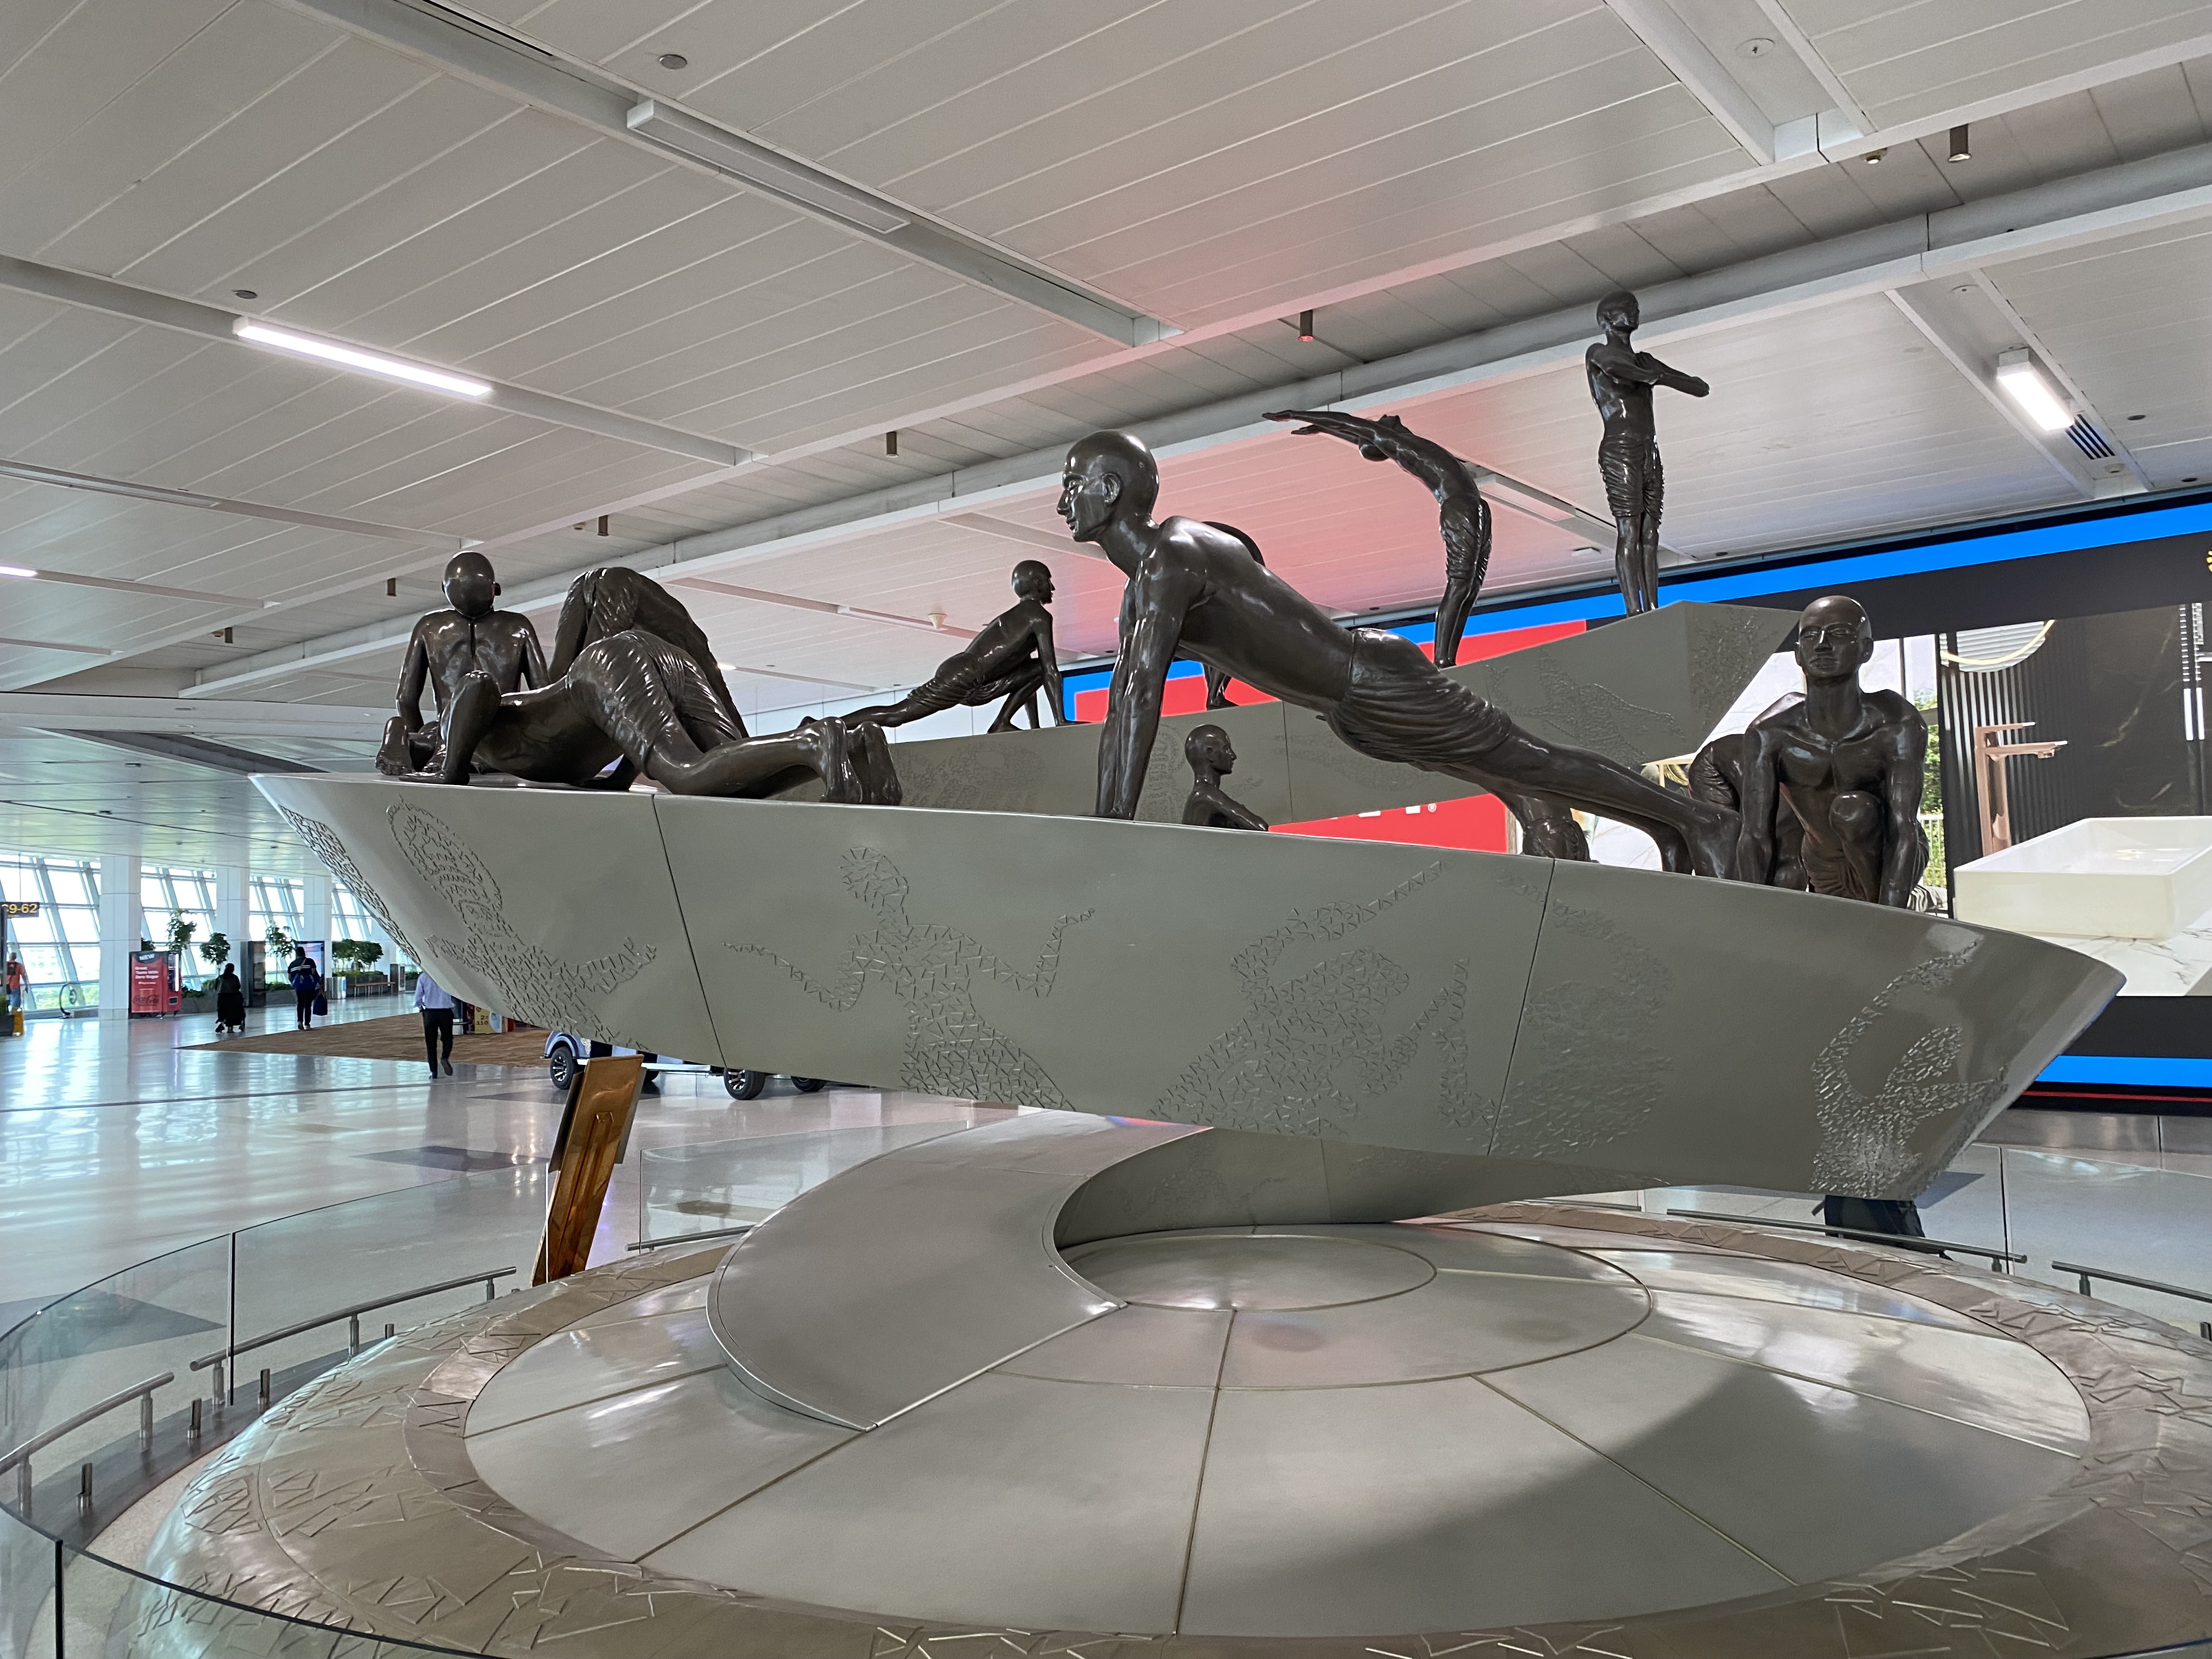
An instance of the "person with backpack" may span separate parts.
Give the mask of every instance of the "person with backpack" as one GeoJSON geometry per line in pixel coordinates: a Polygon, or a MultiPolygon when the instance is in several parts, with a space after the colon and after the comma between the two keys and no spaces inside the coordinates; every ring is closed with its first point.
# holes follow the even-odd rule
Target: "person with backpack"
{"type": "Polygon", "coordinates": [[[311,1030],[322,990],[323,976],[304,949],[295,948],[295,955],[287,970],[287,978],[295,994],[298,1030],[311,1030]]]}

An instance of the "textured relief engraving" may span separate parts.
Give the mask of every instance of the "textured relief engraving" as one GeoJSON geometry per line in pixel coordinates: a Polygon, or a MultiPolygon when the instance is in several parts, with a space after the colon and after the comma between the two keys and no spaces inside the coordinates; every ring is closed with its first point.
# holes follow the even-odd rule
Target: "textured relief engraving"
{"type": "Polygon", "coordinates": [[[1393,1088],[1425,1041],[1433,1037],[1444,1051],[1443,1114],[1449,1122],[1473,1122],[1483,1107],[1468,1098],[1464,1023],[1468,963],[1462,960],[1411,1029],[1394,1036],[1384,1029],[1383,1018],[1412,982],[1407,969],[1378,951],[1363,946],[1335,952],[1287,982],[1276,980],[1276,964],[1295,945],[1340,940],[1437,878],[1443,867],[1438,860],[1373,901],[1334,904],[1293,915],[1283,926],[1244,947],[1231,962],[1249,1012],[1190,1063],[1158,1102],[1168,1116],[1223,1127],[1306,1135],[1347,1135],[1361,1112],[1361,1099],[1393,1088]],[[1346,1067],[1357,1079],[1347,1087],[1346,1067]]]}
{"type": "Polygon", "coordinates": [[[1052,994],[1064,934],[1091,915],[1091,910],[1054,920],[1032,970],[1025,972],[1000,957],[971,936],[945,924],[917,924],[908,915],[908,881],[885,854],[866,847],[848,849],[842,858],[847,890],[873,913],[878,927],[854,939],[834,977],[818,981],[799,966],[758,945],[728,945],[739,954],[759,956],[780,967],[817,1000],[841,1013],[855,1006],[871,979],[879,980],[905,1007],[907,1018],[901,1081],[905,1088],[962,1098],[1011,1103],[1054,1109],[1073,1108],[1043,1066],[988,1021],[975,1005],[970,984],[978,973],[1041,999],[1052,994]]]}
{"type": "Polygon", "coordinates": [[[1868,1096],[1852,1081],[1850,1067],[1855,1051],[1907,993],[1940,991],[1954,979],[1980,944],[1978,936],[1965,935],[1965,944],[1897,975],[1842,1027],[1816,1056],[1812,1066],[1822,1139],[1813,1162],[1812,1178],[1817,1189],[1864,1196],[1912,1196],[1901,1189],[1920,1168],[1940,1168],[1948,1158],[1916,1155],[1911,1141],[1923,1125],[1950,1119],[1947,1138],[1960,1143],[1976,1128],[1982,1112],[2002,1096],[2003,1075],[1971,1083],[1961,1075],[1964,1032],[1957,1024],[1938,1026],[1914,1041],[1890,1070],[1880,1090],[1868,1096]]]}
{"type": "Polygon", "coordinates": [[[390,908],[359,869],[331,826],[287,808],[279,809],[336,878],[355,895],[409,958],[420,961],[419,954],[394,920],[390,908]]]}
{"type": "Polygon", "coordinates": [[[1671,1062],[1658,1044],[1662,1014],[1674,975],[1658,955],[1610,919],[1598,913],[1554,902],[1547,914],[1546,926],[1601,948],[1577,951],[1571,959],[1595,967],[1594,975],[1561,980],[1532,993],[1521,1023],[1509,1096],[1491,1151],[1500,1156],[1553,1158],[1597,1149],[1633,1131],[1650,1113],[1663,1090],[1671,1062]]]}
{"type": "Polygon", "coordinates": [[[1674,714],[1632,703],[1602,685],[1576,678],[1550,653],[1539,653],[1534,660],[1543,701],[1528,707],[1521,717],[1524,723],[1560,733],[1574,744],[1618,758],[1643,758],[1653,751],[1683,745],[1687,740],[1680,721],[1674,714]]]}
{"type": "Polygon", "coordinates": [[[1696,714],[1702,720],[1718,719],[1773,653],[1776,641],[1772,619],[1747,607],[1723,605],[1692,613],[1691,618],[1690,676],[1696,714]]]}
{"type": "Polygon", "coordinates": [[[594,959],[571,963],[523,939],[507,915],[500,886],[485,866],[442,820],[410,804],[390,807],[387,818],[395,840],[414,870],[462,917],[464,936],[459,942],[433,935],[432,950],[458,960],[499,988],[500,1011],[530,1024],[563,1030],[634,1048],[648,1047],[618,1031],[601,1008],[601,1000],[632,979],[657,956],[655,947],[625,938],[619,951],[594,959]]]}

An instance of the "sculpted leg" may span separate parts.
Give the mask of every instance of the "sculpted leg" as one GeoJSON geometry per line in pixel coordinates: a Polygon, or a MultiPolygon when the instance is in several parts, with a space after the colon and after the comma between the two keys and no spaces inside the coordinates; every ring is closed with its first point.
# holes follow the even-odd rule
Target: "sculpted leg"
{"type": "Polygon", "coordinates": [[[399,778],[421,772],[429,766],[436,752],[438,732],[436,727],[409,726],[396,714],[387,720],[375,763],[380,774],[399,778]]]}
{"type": "Polygon", "coordinates": [[[1725,875],[1732,864],[1737,830],[1737,815],[1726,808],[1669,792],[1626,768],[1589,752],[1552,746],[1516,728],[1482,757],[1482,769],[1506,783],[1602,816],[1630,823],[1653,837],[1666,868],[1714,876],[1725,875]]]}
{"type": "Polygon", "coordinates": [[[498,684],[487,674],[477,671],[466,675],[447,709],[443,727],[442,759],[434,780],[447,784],[465,784],[468,779],[475,751],[501,707],[498,684]]]}
{"type": "Polygon", "coordinates": [[[1591,861],[1588,839],[1569,808],[1560,802],[1541,795],[1499,789],[1495,792],[1521,825],[1522,854],[1579,862],[1591,861]]]}
{"type": "Polygon", "coordinates": [[[1471,574],[1464,581],[1455,577],[1449,581],[1437,617],[1434,661],[1442,668],[1455,665],[1462,633],[1476,595],[1477,583],[1471,574]]]}

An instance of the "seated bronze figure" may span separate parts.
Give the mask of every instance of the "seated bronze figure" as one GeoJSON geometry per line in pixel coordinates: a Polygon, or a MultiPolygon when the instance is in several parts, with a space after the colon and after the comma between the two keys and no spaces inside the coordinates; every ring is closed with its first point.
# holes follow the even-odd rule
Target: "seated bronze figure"
{"type": "Polygon", "coordinates": [[[1182,821],[1185,825],[1263,831],[1270,827],[1266,820],[1223,792],[1221,781],[1233,770],[1237,757],[1228,734],[1219,726],[1209,724],[1194,727],[1186,738],[1185,756],[1194,775],[1193,787],[1183,810],[1182,821]]]}
{"type": "Polygon", "coordinates": [[[440,726],[424,722],[420,704],[427,681],[440,721],[467,676],[484,675],[501,694],[548,684],[551,679],[533,623],[521,613],[493,609],[500,588],[489,560],[476,551],[463,551],[448,562],[442,581],[449,608],[422,616],[412,631],[403,662],[394,718],[388,721],[375,763],[380,771],[395,776],[420,772],[436,765],[440,726]]]}

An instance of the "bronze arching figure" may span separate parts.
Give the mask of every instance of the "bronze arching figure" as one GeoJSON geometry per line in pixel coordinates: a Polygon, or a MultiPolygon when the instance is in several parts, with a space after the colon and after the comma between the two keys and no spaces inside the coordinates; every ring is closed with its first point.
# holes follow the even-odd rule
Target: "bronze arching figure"
{"type": "Polygon", "coordinates": [[[524,614],[492,608],[500,590],[490,562],[481,553],[464,550],[448,562],[442,580],[449,608],[422,616],[410,635],[397,688],[397,713],[387,723],[375,763],[380,772],[395,776],[420,772],[436,765],[441,726],[423,721],[420,702],[426,682],[432,692],[436,721],[441,721],[465,679],[482,674],[501,693],[548,684],[551,678],[534,626],[524,614]]]}
{"type": "Polygon", "coordinates": [[[1741,751],[1741,827],[1736,873],[1743,881],[1771,882],[1777,869],[1776,803],[1784,804],[1801,828],[1803,880],[1811,891],[1905,908],[1927,863],[1929,848],[1917,817],[1924,787],[1927,727],[1919,710],[1896,691],[1863,690],[1858,678],[1875,643],[1871,622],[1856,600],[1830,595],[1807,606],[1801,621],[1795,655],[1805,677],[1805,696],[1761,714],[1745,733],[1741,751]]]}
{"type": "Polygon", "coordinates": [[[1396,415],[1373,419],[1332,412],[1284,411],[1267,414],[1269,421],[1304,422],[1296,428],[1298,434],[1325,434],[1351,443],[1370,462],[1393,461],[1427,487],[1440,505],[1440,533],[1446,552],[1446,581],[1435,625],[1434,661],[1441,667],[1454,666],[1465,626],[1486,574],[1492,545],[1492,509],[1480,494],[1472,467],[1441,445],[1411,431],[1396,415]]]}
{"type": "Polygon", "coordinates": [[[1159,472],[1149,449],[1132,434],[1103,431],[1077,442],[1067,453],[1059,508],[1076,539],[1097,545],[1127,577],[1121,622],[1121,652],[1115,668],[1100,749],[1098,816],[1133,817],[1158,726],[1167,669],[1181,648],[1282,700],[1319,713],[1340,738],[1370,757],[1417,766],[1510,795],[1541,796],[1633,824],[1654,837],[1668,869],[1725,874],[1735,850],[1736,814],[1667,790],[1607,758],[1540,740],[1434,665],[1409,641],[1376,630],[1345,629],[1271,572],[1254,563],[1242,544],[1205,523],[1177,516],[1154,522],[1159,472]]]}
{"type": "MultiPolygon", "coordinates": [[[[1228,694],[1231,677],[1227,672],[1201,664],[1206,696],[1204,708],[1210,711],[1232,707],[1228,694]]],[[[1264,567],[1267,560],[1255,539],[1234,526],[1217,521],[1209,521],[1211,526],[1236,538],[1244,546],[1255,562],[1264,567]]]]}
{"type": "Polygon", "coordinates": [[[845,718],[895,727],[957,706],[980,707],[1003,697],[1004,701],[988,731],[994,732],[1014,729],[1016,714],[1026,709],[1031,730],[1042,727],[1038,696],[1052,709],[1054,724],[1067,723],[1049,606],[1054,592],[1052,572],[1042,561],[1024,560],[1014,566],[1011,580],[1018,602],[988,623],[962,652],[941,663],[930,679],[896,703],[863,708],[845,718]]]}
{"type": "Polygon", "coordinates": [[[1185,756],[1193,773],[1193,787],[1184,805],[1182,821],[1186,825],[1264,831],[1270,827],[1266,820],[1226,794],[1221,787],[1222,780],[1233,770],[1237,757],[1228,734],[1218,726],[1208,724],[1194,727],[1186,738],[1185,756]]]}
{"type": "Polygon", "coordinates": [[[1597,320],[1606,337],[1586,350],[1586,368],[1589,392],[1605,422],[1598,453],[1599,467],[1617,531],[1616,571],[1626,611],[1632,615],[1656,608],[1660,523],[1663,502],[1663,477],[1652,405],[1653,388],[1662,386],[1701,398],[1711,392],[1706,381],[1673,368],[1630,343],[1641,316],[1635,295],[1623,290],[1607,295],[1597,307],[1597,320]]]}

